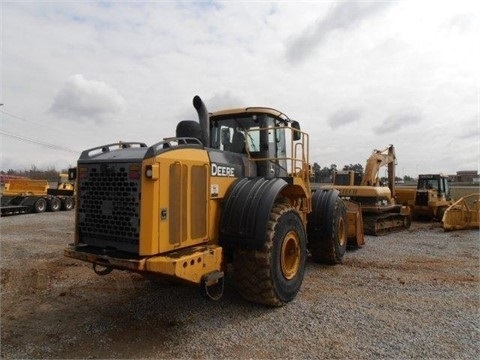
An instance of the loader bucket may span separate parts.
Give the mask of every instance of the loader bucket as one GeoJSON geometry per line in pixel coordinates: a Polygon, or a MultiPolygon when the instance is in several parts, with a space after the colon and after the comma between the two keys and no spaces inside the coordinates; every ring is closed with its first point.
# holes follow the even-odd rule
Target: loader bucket
{"type": "Polygon", "coordinates": [[[469,229],[479,229],[480,225],[479,221],[480,217],[480,193],[475,193],[461,198],[446,209],[442,221],[443,230],[447,231],[469,229]]]}
{"type": "Polygon", "coordinates": [[[350,247],[357,248],[361,247],[365,244],[364,237],[363,221],[362,214],[361,205],[355,202],[348,200],[344,200],[345,205],[347,210],[347,245],[350,247]]]}

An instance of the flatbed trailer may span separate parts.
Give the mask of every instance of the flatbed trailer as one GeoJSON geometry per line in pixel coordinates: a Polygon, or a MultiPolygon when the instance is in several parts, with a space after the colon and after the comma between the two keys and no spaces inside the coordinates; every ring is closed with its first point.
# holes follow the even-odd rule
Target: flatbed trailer
{"type": "Polygon", "coordinates": [[[40,213],[46,211],[70,210],[74,208],[75,204],[74,189],[50,189],[47,180],[14,179],[9,181],[6,185],[3,193],[1,197],[1,204],[0,208],[1,216],[22,214],[29,213],[40,213]]]}

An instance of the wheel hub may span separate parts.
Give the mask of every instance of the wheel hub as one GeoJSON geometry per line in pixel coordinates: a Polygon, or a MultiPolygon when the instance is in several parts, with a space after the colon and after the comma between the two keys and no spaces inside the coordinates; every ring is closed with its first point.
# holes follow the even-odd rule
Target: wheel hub
{"type": "Polygon", "coordinates": [[[298,272],[300,265],[301,254],[300,253],[301,249],[300,244],[300,240],[295,232],[291,231],[286,235],[282,244],[281,255],[281,270],[284,277],[289,280],[295,277],[298,272]]]}

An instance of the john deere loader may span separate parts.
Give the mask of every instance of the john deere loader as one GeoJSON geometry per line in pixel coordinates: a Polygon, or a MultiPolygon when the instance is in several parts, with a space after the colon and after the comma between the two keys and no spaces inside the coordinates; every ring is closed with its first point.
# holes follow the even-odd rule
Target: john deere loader
{"type": "Polygon", "coordinates": [[[77,202],[75,232],[75,242],[64,250],[66,256],[92,263],[96,274],[105,275],[115,269],[136,272],[149,277],[163,277],[199,286],[207,296],[217,299],[222,295],[227,264],[232,263],[234,281],[240,294],[248,300],[270,306],[281,306],[294,299],[303,281],[307,256],[311,256],[314,261],[335,264],[341,262],[346,248],[346,208],[337,190],[322,190],[312,194],[309,181],[309,135],[300,130],[300,125],[281,112],[271,108],[255,107],[231,109],[209,113],[201,99],[196,95],[193,104],[198,113],[199,121],[181,121],[176,127],[176,136],[166,138],[150,146],[140,142],[126,142],[104,145],[83,151],[78,161],[76,174],[77,202]]]}

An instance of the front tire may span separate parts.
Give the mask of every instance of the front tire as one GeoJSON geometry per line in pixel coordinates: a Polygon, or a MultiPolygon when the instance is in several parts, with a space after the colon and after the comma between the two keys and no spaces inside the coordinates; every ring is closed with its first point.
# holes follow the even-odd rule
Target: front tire
{"type": "Polygon", "coordinates": [[[285,203],[277,203],[271,211],[265,242],[261,249],[236,249],[233,260],[234,274],[234,280],[241,295],[247,300],[269,306],[282,306],[295,298],[302,284],[305,270],[306,258],[306,237],[303,223],[297,210],[285,203]]]}

